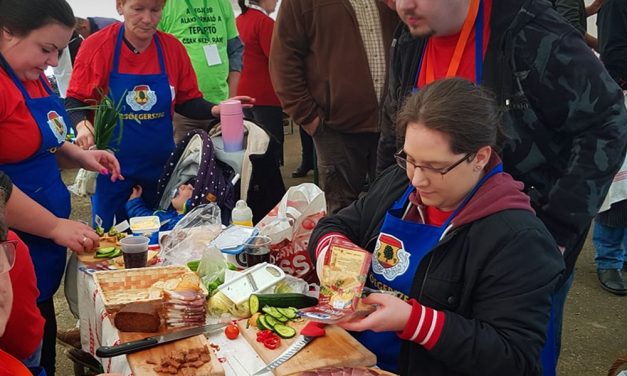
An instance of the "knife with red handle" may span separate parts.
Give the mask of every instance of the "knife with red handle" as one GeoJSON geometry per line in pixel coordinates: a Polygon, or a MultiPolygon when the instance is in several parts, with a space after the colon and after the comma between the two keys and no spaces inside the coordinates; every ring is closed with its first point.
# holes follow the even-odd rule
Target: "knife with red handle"
{"type": "Polygon", "coordinates": [[[303,328],[295,341],[280,355],[265,366],[254,373],[253,376],[258,376],[277,368],[291,358],[314,339],[325,335],[325,331],[324,327],[326,324],[310,321],[303,328]]]}

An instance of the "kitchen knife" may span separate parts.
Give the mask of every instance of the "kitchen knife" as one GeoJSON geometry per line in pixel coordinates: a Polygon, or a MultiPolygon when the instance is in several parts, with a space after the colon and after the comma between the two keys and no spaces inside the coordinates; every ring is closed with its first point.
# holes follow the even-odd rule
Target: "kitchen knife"
{"type": "Polygon", "coordinates": [[[291,358],[315,338],[325,335],[324,324],[311,321],[301,330],[300,334],[294,342],[280,355],[264,367],[255,372],[252,376],[258,376],[268,372],[278,367],[291,358]]]}
{"type": "Polygon", "coordinates": [[[226,326],[226,323],[221,323],[217,324],[212,324],[199,327],[196,327],[149,337],[112,346],[101,346],[96,351],[96,356],[102,358],[106,358],[133,353],[139,351],[147,349],[170,342],[218,330],[226,326]]]}

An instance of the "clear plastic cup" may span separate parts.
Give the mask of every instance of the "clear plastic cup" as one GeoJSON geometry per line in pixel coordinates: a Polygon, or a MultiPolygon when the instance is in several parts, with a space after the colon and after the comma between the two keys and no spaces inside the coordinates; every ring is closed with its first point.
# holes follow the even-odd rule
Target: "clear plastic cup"
{"type": "Polygon", "coordinates": [[[244,251],[246,260],[247,267],[251,267],[258,264],[265,262],[270,262],[270,253],[271,251],[270,246],[271,242],[271,238],[267,236],[254,236],[251,240],[246,246],[244,251]]]}
{"type": "Polygon", "coordinates": [[[147,267],[147,259],[149,238],[144,236],[129,236],[120,240],[120,243],[122,250],[124,262],[124,266],[126,269],[147,267]]]}

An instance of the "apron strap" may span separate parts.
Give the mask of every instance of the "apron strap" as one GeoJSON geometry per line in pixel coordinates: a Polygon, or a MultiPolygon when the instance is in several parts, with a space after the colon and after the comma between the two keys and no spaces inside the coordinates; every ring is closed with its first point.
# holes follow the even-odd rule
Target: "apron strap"
{"type": "Polygon", "coordinates": [[[415,189],[411,183],[410,183],[404,193],[402,197],[394,203],[391,209],[392,210],[396,210],[404,208],[408,200],[410,195],[414,190],[415,189]]]}
{"type": "Polygon", "coordinates": [[[484,20],[484,4],[483,0],[481,0],[479,5],[478,16],[476,20],[475,27],[475,84],[481,84],[482,80],[483,70],[483,44],[484,34],[483,30],[484,20]]]}
{"type": "MultiPolygon", "coordinates": [[[[124,25],[122,24],[118,33],[114,52],[113,63],[113,73],[119,74],[119,62],[124,32],[124,25]]],[[[160,74],[166,74],[164,59],[161,45],[157,36],[156,31],[153,37],[157,50],[158,54],[158,58],[160,67],[160,74]]]]}

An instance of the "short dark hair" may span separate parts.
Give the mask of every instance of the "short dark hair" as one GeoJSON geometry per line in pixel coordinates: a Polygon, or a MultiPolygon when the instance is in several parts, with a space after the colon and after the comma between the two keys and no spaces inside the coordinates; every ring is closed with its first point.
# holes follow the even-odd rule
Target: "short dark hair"
{"type": "Polygon", "coordinates": [[[75,24],[75,20],[73,12],[69,4],[64,0],[0,0],[0,28],[5,28],[15,35],[22,37],[27,35],[32,31],[52,23],[58,23],[73,29],[75,24]]]}
{"type": "Polygon", "coordinates": [[[496,103],[494,95],[489,91],[465,79],[459,78],[450,78],[433,82],[408,97],[397,115],[397,127],[403,135],[409,122],[420,123],[431,129],[444,133],[449,139],[452,152],[458,154],[473,153],[485,146],[491,146],[499,155],[506,137],[503,132],[501,112],[496,103]]]}

